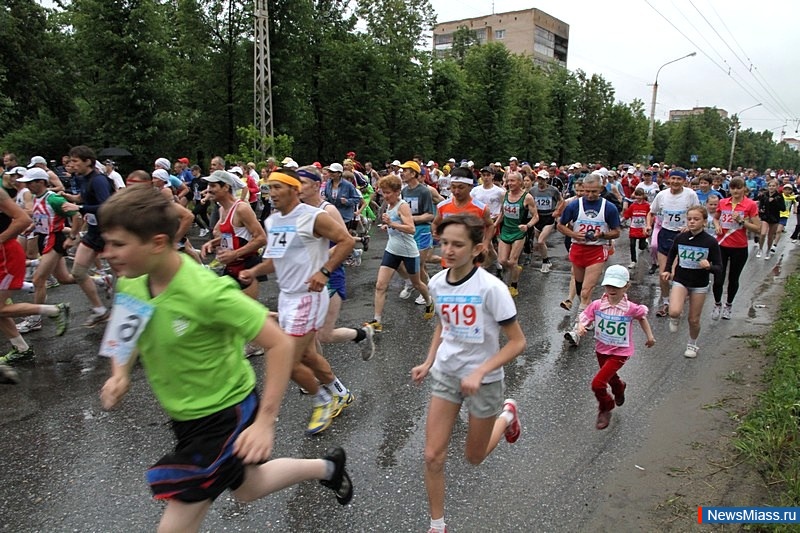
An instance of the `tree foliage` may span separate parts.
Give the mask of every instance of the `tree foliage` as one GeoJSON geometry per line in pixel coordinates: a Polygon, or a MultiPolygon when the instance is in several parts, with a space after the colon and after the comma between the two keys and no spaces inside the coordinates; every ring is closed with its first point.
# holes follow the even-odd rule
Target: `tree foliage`
{"type": "MultiPolygon", "coordinates": [[[[603,162],[608,164],[651,159],[689,166],[694,154],[702,166],[727,166],[734,124],[713,110],[677,123],[656,124],[652,144],[646,144],[647,122],[642,101],[617,102],[613,85],[601,76],[536,64],[528,57],[513,55],[499,43],[479,44],[476,32],[464,27],[455,32],[449,57],[433,57],[428,40],[436,17],[429,0],[268,0],[274,139],[265,140],[280,158],[290,153],[297,161],[340,161],[348,150],[356,150],[361,160],[407,159],[418,153],[426,159],[467,158],[480,165],[514,155],[524,160],[603,162]]],[[[0,147],[26,156],[42,154],[55,158],[72,145],[120,146],[135,154],[125,165],[148,166],[155,156],[187,156],[204,164],[214,155],[235,154],[237,158],[262,161],[267,156],[253,151],[258,135],[253,126],[254,2],[227,0],[64,0],[47,9],[34,0],[7,0],[0,8],[0,147]]],[[[785,145],[775,143],[770,132],[741,131],[737,135],[733,166],[800,168],[800,156],[785,145]]]]}

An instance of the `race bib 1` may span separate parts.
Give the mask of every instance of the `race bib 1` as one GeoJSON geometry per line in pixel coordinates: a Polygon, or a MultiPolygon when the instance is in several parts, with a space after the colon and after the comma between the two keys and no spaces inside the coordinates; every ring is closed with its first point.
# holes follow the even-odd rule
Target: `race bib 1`
{"type": "Polygon", "coordinates": [[[696,247],[680,244],[678,246],[678,252],[679,266],[688,269],[701,269],[700,263],[703,259],[707,259],[709,255],[709,248],[696,247]]]}
{"type": "Polygon", "coordinates": [[[297,228],[293,225],[287,226],[273,226],[270,230],[268,237],[268,243],[263,257],[268,258],[281,258],[285,255],[286,251],[296,236],[297,232],[297,228]]]}
{"type": "Polygon", "coordinates": [[[109,323],[106,328],[99,352],[100,356],[112,357],[118,365],[123,365],[128,362],[136,346],[137,341],[153,314],[154,306],[123,293],[116,293],[109,323]]]}
{"type": "Polygon", "coordinates": [[[633,317],[611,315],[598,311],[595,314],[595,338],[599,341],[607,345],[626,348],[630,346],[630,336],[633,317]]]}
{"type": "Polygon", "coordinates": [[[436,306],[441,320],[443,337],[459,342],[474,343],[478,344],[484,342],[482,296],[460,295],[437,296],[436,306]]]}

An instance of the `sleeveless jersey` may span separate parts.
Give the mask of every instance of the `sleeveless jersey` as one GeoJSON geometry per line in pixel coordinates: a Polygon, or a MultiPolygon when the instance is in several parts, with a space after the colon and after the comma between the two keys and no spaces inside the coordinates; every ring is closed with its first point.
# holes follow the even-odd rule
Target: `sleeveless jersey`
{"type": "MultiPolygon", "coordinates": [[[[403,257],[416,257],[420,255],[416,242],[413,234],[408,234],[387,226],[388,240],[386,247],[386,251],[396,256],[403,257]]],[[[399,213],[399,208],[406,201],[401,199],[394,206],[386,211],[392,223],[403,223],[399,213]]]]}
{"type": "MultiPolygon", "coordinates": [[[[600,233],[605,233],[609,231],[609,226],[605,219],[606,199],[602,199],[599,212],[591,214],[584,211],[584,198],[578,198],[579,208],[578,216],[575,222],[574,229],[577,232],[585,232],[592,229],[596,235],[600,233]]],[[[604,239],[597,239],[593,241],[586,241],[579,244],[588,245],[595,245],[593,246],[608,244],[608,240],[604,239]]]]}
{"type": "Polygon", "coordinates": [[[252,236],[247,228],[234,226],[232,222],[236,210],[243,200],[236,200],[230,208],[225,218],[220,224],[221,239],[219,248],[231,250],[235,250],[243,247],[251,240],[252,236]]]}
{"type": "Polygon", "coordinates": [[[526,234],[517,227],[521,224],[525,224],[530,219],[527,212],[527,208],[523,205],[528,194],[524,191],[516,202],[509,201],[510,192],[507,192],[504,198],[502,209],[503,215],[503,220],[500,235],[501,240],[508,242],[519,240],[525,238],[526,234]]]}
{"type": "Polygon", "coordinates": [[[306,204],[298,204],[292,211],[285,215],[275,211],[264,223],[267,234],[267,245],[263,255],[264,259],[273,259],[281,293],[288,294],[308,294],[306,281],[324,265],[328,258],[329,240],[314,236],[315,219],[324,211],[306,204]]]}

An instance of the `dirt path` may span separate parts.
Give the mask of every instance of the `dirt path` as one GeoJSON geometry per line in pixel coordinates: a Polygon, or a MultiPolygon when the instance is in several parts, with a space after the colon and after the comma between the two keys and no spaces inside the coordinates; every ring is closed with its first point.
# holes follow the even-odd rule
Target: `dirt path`
{"type": "MultiPolygon", "coordinates": [[[[682,391],[667,398],[654,413],[651,422],[652,430],[640,450],[625,460],[626,467],[607,479],[603,486],[604,501],[586,528],[590,531],[671,531],[723,530],[722,526],[697,526],[697,506],[735,506],[764,504],[767,494],[763,479],[734,449],[732,441],[739,422],[755,403],[757,393],[763,389],[762,375],[770,360],[764,356],[764,341],[778,308],[776,304],[764,309],[751,310],[751,317],[738,323],[736,337],[719,339],[714,365],[698,365],[698,372],[682,391]]],[[[778,302],[784,293],[780,276],[756,290],[759,301],[778,302]]],[[[791,254],[783,264],[783,273],[794,272],[798,262],[791,254]]],[[[737,531],[740,526],[725,526],[725,531],[737,531]]]]}

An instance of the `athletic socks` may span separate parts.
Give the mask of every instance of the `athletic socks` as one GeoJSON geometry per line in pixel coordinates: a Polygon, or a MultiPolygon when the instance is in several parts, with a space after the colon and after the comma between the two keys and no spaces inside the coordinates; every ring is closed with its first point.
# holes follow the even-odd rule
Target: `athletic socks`
{"type": "Polygon", "coordinates": [[[430,520],[430,527],[432,531],[439,533],[443,533],[446,531],[445,528],[446,525],[444,521],[444,517],[435,520],[433,519],[430,520]]]}
{"type": "Polygon", "coordinates": [[[335,377],[335,380],[325,386],[331,393],[337,396],[343,396],[347,394],[347,389],[339,379],[335,377]]]}

